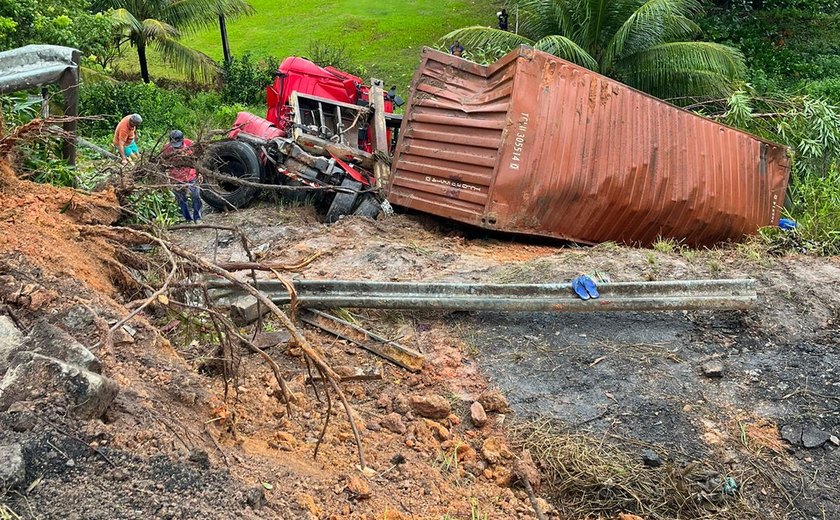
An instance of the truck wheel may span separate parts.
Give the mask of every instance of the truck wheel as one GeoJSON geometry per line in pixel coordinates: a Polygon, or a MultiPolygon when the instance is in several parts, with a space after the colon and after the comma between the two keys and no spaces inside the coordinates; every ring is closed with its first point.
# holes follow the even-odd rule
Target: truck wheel
{"type": "MultiPolygon", "coordinates": [[[[217,143],[208,147],[204,161],[205,167],[225,175],[259,183],[261,167],[256,150],[243,142],[234,140],[217,143]]],[[[203,185],[201,191],[202,198],[213,208],[223,211],[242,208],[252,201],[259,192],[259,188],[222,181],[216,182],[211,179],[205,179],[210,182],[203,185]]]]}
{"type": "MultiPolygon", "coordinates": [[[[358,193],[348,193],[338,192],[335,196],[327,212],[325,220],[328,223],[335,223],[341,216],[351,214],[359,197],[358,193]]],[[[360,190],[363,188],[362,184],[349,178],[342,181],[341,186],[347,188],[355,190],[360,190]]]]}
{"type": "Polygon", "coordinates": [[[358,216],[368,217],[375,220],[381,210],[381,205],[374,195],[370,194],[366,194],[361,201],[353,213],[358,216]]]}

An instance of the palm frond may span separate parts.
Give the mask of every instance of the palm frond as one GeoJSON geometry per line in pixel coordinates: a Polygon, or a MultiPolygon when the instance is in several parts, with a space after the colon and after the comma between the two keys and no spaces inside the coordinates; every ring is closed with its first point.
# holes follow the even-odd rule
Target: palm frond
{"type": "Polygon", "coordinates": [[[551,35],[538,40],[534,45],[535,48],[554,55],[592,70],[598,70],[598,65],[595,59],[582,48],[568,38],[558,35],[551,35]]]}
{"type": "Polygon", "coordinates": [[[743,55],[736,49],[720,44],[705,42],[672,42],[657,45],[622,59],[616,67],[616,71],[619,77],[628,84],[659,97],[670,98],[682,96],[713,95],[725,96],[731,93],[736,82],[743,77],[745,69],[743,55]]]}
{"type": "Polygon", "coordinates": [[[110,15],[114,25],[115,29],[132,33],[139,33],[143,31],[141,22],[135,18],[133,14],[124,8],[120,8],[110,11],[110,15]]]}
{"type": "Polygon", "coordinates": [[[493,28],[478,26],[472,26],[451,31],[440,39],[447,43],[457,40],[469,51],[472,49],[498,49],[506,52],[522,44],[533,45],[534,41],[526,37],[509,32],[493,28]]]}
{"type": "Polygon", "coordinates": [[[606,45],[601,61],[601,72],[605,73],[609,71],[622,56],[649,47],[664,43],[678,35],[686,36],[694,32],[698,26],[689,17],[702,12],[702,5],[696,0],[647,0],[631,14],[624,21],[606,45]]]}
{"type": "Polygon", "coordinates": [[[246,0],[173,0],[167,7],[167,18],[172,23],[186,32],[192,32],[212,26],[218,23],[218,17],[221,13],[230,20],[255,13],[253,6],[246,0]]]}
{"type": "Polygon", "coordinates": [[[209,82],[216,78],[220,71],[218,64],[206,55],[181,43],[176,38],[159,37],[151,41],[153,47],[162,54],[164,60],[170,64],[179,71],[187,75],[191,81],[199,79],[204,81],[209,82]]]}
{"type": "Polygon", "coordinates": [[[142,32],[145,38],[149,40],[159,39],[176,38],[180,36],[179,30],[167,23],[156,19],[145,19],[142,23],[142,32]]]}
{"type": "Polygon", "coordinates": [[[569,24],[564,24],[564,19],[568,21],[568,11],[565,0],[519,0],[509,11],[511,28],[515,27],[517,14],[519,19],[519,34],[534,40],[549,34],[563,33],[569,24]]]}
{"type": "Polygon", "coordinates": [[[585,48],[591,49],[598,45],[600,42],[602,32],[605,27],[605,22],[609,16],[610,6],[618,3],[611,0],[586,0],[584,3],[586,7],[586,24],[582,26],[586,29],[579,40],[585,48]]]}

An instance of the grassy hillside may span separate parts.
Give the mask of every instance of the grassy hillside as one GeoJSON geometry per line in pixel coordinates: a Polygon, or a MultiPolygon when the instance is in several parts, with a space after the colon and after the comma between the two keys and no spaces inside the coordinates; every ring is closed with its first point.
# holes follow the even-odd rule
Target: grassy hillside
{"type": "MultiPolygon", "coordinates": [[[[272,55],[280,58],[290,55],[306,55],[311,41],[326,41],[343,42],[353,61],[365,67],[371,74],[403,87],[408,84],[418,61],[421,46],[437,44],[440,37],[455,28],[473,24],[492,25],[496,23],[495,13],[499,5],[491,0],[405,0],[398,2],[387,0],[250,0],[257,11],[256,15],[227,24],[233,55],[240,55],[247,51],[257,55],[272,55]]],[[[186,37],[185,42],[218,60],[222,58],[220,35],[217,27],[186,37]]],[[[172,72],[153,58],[151,69],[152,77],[173,76],[172,72]]],[[[137,68],[136,57],[130,49],[121,65],[125,69],[132,70],[137,68]]]]}

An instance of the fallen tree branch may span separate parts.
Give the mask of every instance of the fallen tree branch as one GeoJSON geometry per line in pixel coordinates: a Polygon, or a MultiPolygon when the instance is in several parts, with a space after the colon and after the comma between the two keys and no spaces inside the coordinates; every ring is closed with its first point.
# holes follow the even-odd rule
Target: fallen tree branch
{"type": "Polygon", "coordinates": [[[279,319],[281,323],[290,333],[295,343],[301,350],[325,376],[342,403],[351,426],[357,446],[359,463],[362,468],[366,468],[363,449],[353,413],[344,393],[338,384],[340,378],[324,360],[320,354],[314,349],[285,313],[267,296],[252,286],[239,280],[231,273],[201,258],[196,255],[177,246],[170,245],[172,252],[177,255],[197,265],[206,271],[219,276],[240,287],[263,304],[279,319]]]}
{"type": "Polygon", "coordinates": [[[262,271],[288,271],[292,272],[301,270],[310,264],[322,255],[322,252],[318,252],[305,259],[298,263],[289,265],[285,264],[271,263],[241,262],[217,262],[216,265],[229,271],[253,270],[262,271]]]}
{"type": "Polygon", "coordinates": [[[290,417],[293,414],[290,406],[291,395],[286,382],[280,373],[280,367],[270,355],[255,345],[237,331],[235,325],[230,321],[228,317],[213,309],[189,304],[170,299],[169,303],[179,307],[202,311],[210,314],[223,323],[228,333],[235,337],[249,350],[258,355],[269,365],[278,384],[281,390],[283,401],[287,409],[287,413],[290,417]]]}
{"type": "MultiPolygon", "coordinates": [[[[89,226],[81,230],[114,238],[120,234],[129,236],[132,240],[161,245],[170,257],[177,256],[193,267],[205,272],[221,277],[248,293],[269,309],[290,333],[296,345],[327,381],[340,400],[348,418],[354,437],[358,452],[359,464],[362,468],[366,467],[363,448],[352,408],[339,384],[340,378],[297,328],[292,321],[271,299],[251,285],[238,279],[230,272],[174,244],[169,243],[144,231],[124,227],[118,228],[99,225],[89,226]]],[[[118,323],[119,326],[138,313],[146,306],[164,293],[165,286],[153,293],[144,304],[118,323]]],[[[270,363],[272,370],[280,369],[272,359],[270,363]]],[[[177,272],[177,261],[172,272],[177,272]]],[[[172,303],[167,297],[163,301],[172,303]]],[[[243,344],[248,345],[247,339],[243,344]]],[[[280,276],[275,272],[275,276],[280,276]]]]}

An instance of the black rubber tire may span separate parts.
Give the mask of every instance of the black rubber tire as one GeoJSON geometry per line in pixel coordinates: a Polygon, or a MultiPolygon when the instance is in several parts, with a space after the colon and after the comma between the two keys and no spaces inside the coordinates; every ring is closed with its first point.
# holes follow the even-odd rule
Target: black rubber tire
{"type": "MultiPolygon", "coordinates": [[[[257,152],[254,148],[243,142],[234,140],[213,144],[208,147],[204,160],[205,167],[223,174],[255,182],[260,182],[261,166],[257,152]]],[[[256,196],[259,192],[259,188],[221,182],[215,183],[202,185],[201,194],[202,198],[213,208],[223,211],[242,208],[248,205],[256,196]]]]}
{"type": "MultiPolygon", "coordinates": [[[[299,204],[303,204],[307,202],[307,199],[315,194],[315,192],[307,190],[285,190],[280,192],[283,199],[295,205],[299,204]]],[[[304,184],[298,181],[288,180],[290,181],[284,183],[285,185],[292,186],[305,186],[304,184]]]]}
{"type": "Polygon", "coordinates": [[[369,193],[361,196],[361,200],[354,211],[354,215],[376,219],[381,210],[381,205],[380,203],[373,194],[369,193]]]}
{"type": "MultiPolygon", "coordinates": [[[[349,193],[337,192],[328,210],[325,218],[325,222],[330,224],[338,221],[341,216],[352,214],[355,206],[360,196],[356,193],[349,193]]],[[[341,186],[347,188],[355,190],[361,190],[364,185],[348,177],[342,181],[341,186]]]]}

